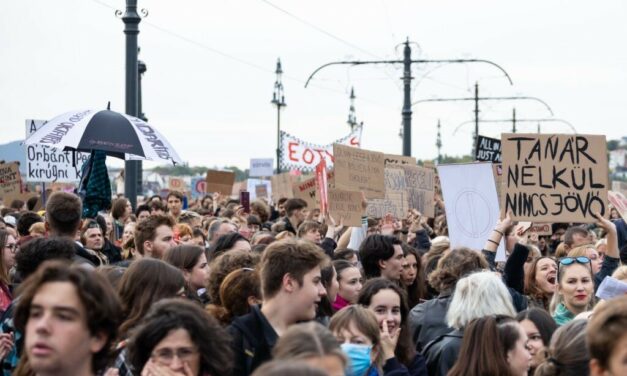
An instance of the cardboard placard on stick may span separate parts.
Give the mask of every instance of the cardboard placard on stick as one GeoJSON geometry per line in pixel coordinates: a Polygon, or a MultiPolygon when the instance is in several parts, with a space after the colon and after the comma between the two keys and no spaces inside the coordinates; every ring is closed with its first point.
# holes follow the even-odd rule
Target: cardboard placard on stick
{"type": "Polygon", "coordinates": [[[405,173],[401,166],[397,166],[394,168],[388,167],[384,169],[385,183],[385,197],[382,199],[373,199],[368,201],[367,215],[376,218],[381,218],[389,213],[393,214],[395,218],[404,218],[408,210],[408,200],[407,187],[405,181],[405,173]]]}
{"type": "Polygon", "coordinates": [[[335,187],[347,190],[362,191],[368,199],[385,198],[384,153],[365,150],[337,144],[333,144],[333,150],[335,161],[335,187]]]}
{"type": "Polygon", "coordinates": [[[388,154],[384,154],[384,162],[385,166],[392,165],[408,165],[415,166],[416,164],[416,159],[407,156],[397,155],[388,154]]]}
{"type": "Polygon", "coordinates": [[[271,180],[272,192],[272,200],[277,203],[280,198],[292,198],[294,197],[292,189],[292,184],[296,181],[296,177],[289,173],[284,173],[272,176],[271,180]]]}
{"type": "MultiPolygon", "coordinates": [[[[10,163],[0,164],[0,196],[10,195],[15,194],[21,193],[21,178],[19,170],[19,166],[17,162],[12,162],[10,163]]],[[[11,203],[7,204],[7,206],[11,203]]]]}
{"type": "Polygon", "coordinates": [[[255,190],[256,198],[268,198],[268,192],[267,185],[265,184],[257,184],[259,185],[255,185],[255,190]]]}
{"type": "Polygon", "coordinates": [[[408,196],[408,205],[409,209],[415,209],[421,212],[423,216],[430,218],[435,218],[435,203],[434,199],[435,189],[435,171],[431,169],[418,166],[413,166],[403,165],[402,168],[404,170],[406,187],[408,196]]]}
{"type": "Polygon", "coordinates": [[[571,222],[588,223],[597,221],[592,213],[598,212],[607,217],[610,213],[607,208],[608,168],[606,138],[601,135],[560,135],[538,134],[502,134],[503,164],[503,196],[504,203],[500,210],[504,213],[511,210],[515,220],[546,222],[571,222]]]}
{"type": "Polygon", "coordinates": [[[477,136],[477,144],[475,150],[475,160],[480,161],[486,161],[496,163],[501,163],[501,140],[487,137],[483,136],[477,136]]]}
{"type": "Polygon", "coordinates": [[[361,226],[361,217],[363,213],[361,203],[362,199],[361,192],[343,190],[332,188],[328,190],[328,196],[329,210],[330,214],[338,225],[343,218],[343,224],[346,226],[350,226],[357,227],[361,226]]]}
{"type": "MultiPolygon", "coordinates": [[[[310,210],[319,207],[320,203],[317,191],[316,178],[312,177],[303,181],[292,184],[293,192],[293,197],[302,199],[306,202],[308,207],[310,210]]],[[[327,183],[329,187],[333,187],[334,171],[327,171],[327,183]]]]}
{"type": "Polygon", "coordinates": [[[235,180],[235,172],[230,171],[207,170],[207,183],[206,192],[218,192],[224,195],[231,195],[233,187],[235,180]]]}

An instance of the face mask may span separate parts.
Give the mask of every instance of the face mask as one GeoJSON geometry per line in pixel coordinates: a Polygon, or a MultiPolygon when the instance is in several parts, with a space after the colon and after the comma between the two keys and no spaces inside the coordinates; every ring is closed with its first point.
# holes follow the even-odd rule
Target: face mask
{"type": "Polygon", "coordinates": [[[371,353],[372,347],[367,345],[354,344],[346,343],[342,343],[341,346],[342,351],[347,355],[350,360],[350,365],[348,370],[347,368],[347,376],[363,376],[367,371],[370,367],[371,363],[371,353]]]}

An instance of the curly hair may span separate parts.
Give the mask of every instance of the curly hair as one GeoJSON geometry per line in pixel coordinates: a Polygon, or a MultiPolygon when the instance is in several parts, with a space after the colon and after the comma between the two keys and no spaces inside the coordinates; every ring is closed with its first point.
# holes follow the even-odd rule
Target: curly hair
{"type": "Polygon", "coordinates": [[[440,292],[452,289],[459,279],[473,272],[488,268],[488,264],[482,254],[465,247],[461,247],[452,250],[440,259],[436,268],[428,277],[428,281],[431,286],[440,292]]]}
{"type": "Polygon", "coordinates": [[[225,253],[219,256],[211,262],[210,266],[211,274],[210,272],[207,288],[207,293],[212,304],[218,305],[222,305],[222,301],[220,295],[220,291],[221,285],[227,275],[235,270],[243,268],[254,268],[259,261],[259,256],[256,255],[250,252],[237,250],[225,253]]]}

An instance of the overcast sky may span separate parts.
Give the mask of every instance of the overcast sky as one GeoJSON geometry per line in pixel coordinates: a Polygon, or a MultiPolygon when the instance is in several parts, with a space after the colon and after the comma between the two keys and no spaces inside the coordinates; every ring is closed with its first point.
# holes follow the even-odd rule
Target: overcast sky
{"type": "MultiPolygon", "coordinates": [[[[515,83],[511,87],[499,70],[487,65],[414,65],[412,100],[473,96],[475,82],[479,82],[481,96],[538,96],[552,107],[555,117],[571,122],[578,133],[603,134],[610,139],[627,135],[627,51],[625,47],[627,6],[626,1],[446,1],[320,0],[316,1],[258,0],[139,0],[139,5],[150,13],[140,24],[139,45],[148,69],[143,81],[143,108],[150,122],[167,137],[183,159],[194,165],[235,165],[247,169],[250,158],[274,157],[276,145],[276,109],[270,104],[275,76],[276,57],[282,58],[287,107],[282,114],[281,128],[310,143],[325,144],[346,135],[350,87],[355,86],[357,119],[364,122],[363,147],[400,155],[403,146],[398,135],[401,123],[402,91],[402,66],[328,67],[317,74],[307,90],[303,83],[319,65],[338,60],[402,59],[402,42],[409,36],[415,59],[477,58],[490,60],[505,68],[515,83]]],[[[125,9],[124,0],[26,0],[0,2],[0,144],[24,138],[24,119],[48,119],[70,110],[82,108],[104,108],[109,100],[114,110],[124,111],[124,37],[122,20],[114,16],[114,9],[125,9]]],[[[413,109],[412,156],[423,159],[436,157],[436,123],[442,123],[443,153],[451,155],[467,154],[471,148],[472,124],[459,125],[473,118],[473,102],[418,104],[413,109]]],[[[518,118],[543,118],[551,116],[539,102],[481,102],[481,119],[508,119],[515,105],[518,118]]],[[[511,123],[485,123],[479,133],[493,137],[511,129],[511,123]]],[[[571,133],[568,125],[546,122],[541,126],[544,133],[571,133]]],[[[521,123],[518,131],[536,131],[537,123],[521,123]]]]}

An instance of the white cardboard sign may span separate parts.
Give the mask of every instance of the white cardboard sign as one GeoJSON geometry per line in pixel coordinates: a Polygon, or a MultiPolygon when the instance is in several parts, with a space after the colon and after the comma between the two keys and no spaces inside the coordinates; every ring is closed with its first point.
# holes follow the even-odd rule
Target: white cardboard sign
{"type": "Polygon", "coordinates": [[[274,174],[273,163],[274,162],[272,158],[266,158],[262,159],[251,159],[250,164],[249,177],[269,177],[274,174]]]}

